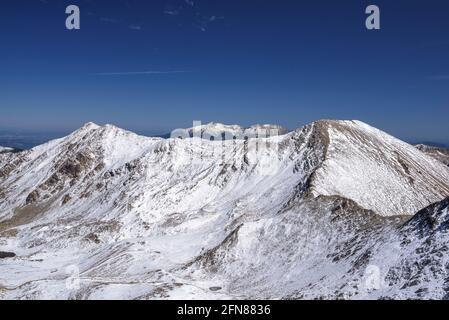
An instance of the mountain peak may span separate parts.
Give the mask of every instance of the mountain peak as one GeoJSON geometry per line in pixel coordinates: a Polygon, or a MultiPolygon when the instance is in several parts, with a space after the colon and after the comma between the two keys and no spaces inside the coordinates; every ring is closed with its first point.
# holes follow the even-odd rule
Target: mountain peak
{"type": "Polygon", "coordinates": [[[111,124],[99,125],[92,122],[88,122],[68,136],[71,137],[79,137],[85,139],[87,134],[92,135],[92,139],[98,138],[102,138],[109,135],[136,135],[135,133],[126,130],[111,124]]]}
{"type": "Polygon", "coordinates": [[[88,122],[86,123],[79,129],[83,130],[87,130],[98,129],[100,126],[93,122],[88,122]]]}
{"type": "Polygon", "coordinates": [[[321,142],[325,148],[324,160],[314,173],[313,178],[310,183],[312,195],[339,196],[351,199],[363,207],[384,216],[399,215],[410,215],[415,213],[417,209],[439,200],[449,194],[449,186],[448,182],[449,170],[440,163],[418,151],[414,147],[392,136],[361,121],[327,120],[320,120],[312,124],[314,134],[322,137],[321,142]]]}
{"type": "Polygon", "coordinates": [[[334,128],[347,129],[345,130],[357,128],[360,129],[373,130],[380,131],[380,130],[362,121],[358,120],[351,120],[331,119],[321,119],[312,123],[312,124],[325,128],[334,128]]]}

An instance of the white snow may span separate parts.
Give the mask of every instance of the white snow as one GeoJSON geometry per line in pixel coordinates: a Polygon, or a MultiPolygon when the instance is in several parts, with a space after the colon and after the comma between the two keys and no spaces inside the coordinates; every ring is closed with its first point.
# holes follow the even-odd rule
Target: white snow
{"type": "Polygon", "coordinates": [[[313,187],[315,195],[337,195],[354,200],[363,207],[385,216],[398,215],[412,215],[419,209],[442,199],[449,194],[449,179],[448,170],[435,160],[421,153],[417,152],[415,148],[381,131],[360,122],[341,122],[329,126],[328,130],[330,142],[326,159],[317,172],[313,187]]]}
{"type": "Polygon", "coordinates": [[[13,148],[8,147],[4,147],[0,146],[0,153],[6,152],[10,152],[14,150],[13,148]]]}
{"type": "MultiPolygon", "coordinates": [[[[59,299],[95,299],[118,298],[129,299],[275,298],[294,296],[312,297],[332,295],[335,288],[347,283],[354,257],[337,264],[327,257],[340,251],[339,247],[356,236],[346,220],[341,226],[332,219],[335,195],[358,203],[361,219],[379,219],[383,216],[411,215],[424,207],[449,195],[449,169],[416,149],[380,131],[360,122],[325,121],[316,123],[286,134],[265,139],[216,141],[200,139],[164,139],[143,137],[110,125],[100,126],[90,123],[68,136],[21,153],[0,158],[0,251],[17,253],[17,258],[0,260],[0,298],[59,299]],[[66,286],[74,266],[79,272],[80,287],[66,286]],[[29,196],[35,191],[39,192],[36,200],[29,196]],[[361,208],[370,209],[375,213],[367,213],[361,208]],[[215,292],[210,287],[222,287],[215,292]],[[217,265],[209,265],[212,258],[217,265]]],[[[213,124],[218,131],[229,130],[228,126],[213,124]]]]}

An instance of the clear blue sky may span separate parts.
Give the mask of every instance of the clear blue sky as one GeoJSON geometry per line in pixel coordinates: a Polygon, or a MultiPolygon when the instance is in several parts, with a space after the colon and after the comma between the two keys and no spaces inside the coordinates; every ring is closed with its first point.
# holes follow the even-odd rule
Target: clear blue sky
{"type": "Polygon", "coordinates": [[[449,2],[445,0],[418,1],[412,0],[378,1],[336,0],[170,0],[70,0],[2,0],[0,6],[0,130],[65,131],[76,129],[85,122],[112,123],[131,130],[165,132],[173,128],[190,126],[193,120],[211,121],[249,125],[255,123],[277,123],[292,129],[321,118],[360,119],[406,140],[427,140],[449,143],[449,2]],[[81,8],[81,31],[65,30],[65,6],[76,3],[81,8]],[[381,9],[381,31],[368,31],[365,27],[365,7],[376,3],[381,9]]]}

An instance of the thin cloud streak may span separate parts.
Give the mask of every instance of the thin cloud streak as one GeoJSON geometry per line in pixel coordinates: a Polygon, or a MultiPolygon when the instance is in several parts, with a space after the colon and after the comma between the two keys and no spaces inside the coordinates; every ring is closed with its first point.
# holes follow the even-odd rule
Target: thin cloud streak
{"type": "Polygon", "coordinates": [[[191,73],[191,71],[180,70],[177,70],[173,71],[150,71],[130,72],[118,72],[100,73],[96,73],[92,75],[99,76],[118,76],[137,75],[151,75],[170,74],[171,74],[191,73]]]}
{"type": "Polygon", "coordinates": [[[130,24],[129,29],[133,30],[137,30],[138,31],[142,30],[142,27],[139,25],[131,25],[130,24]]]}

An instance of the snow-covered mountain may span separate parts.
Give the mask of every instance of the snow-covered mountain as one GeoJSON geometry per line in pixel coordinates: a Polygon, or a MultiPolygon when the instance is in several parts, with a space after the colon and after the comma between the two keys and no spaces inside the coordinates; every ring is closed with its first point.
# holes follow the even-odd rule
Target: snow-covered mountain
{"type": "Polygon", "coordinates": [[[446,165],[449,166],[449,149],[444,148],[440,147],[437,147],[421,144],[414,146],[423,152],[436,159],[440,161],[446,165]]]}
{"type": "MultiPolygon", "coordinates": [[[[197,138],[169,139],[142,137],[110,125],[100,126],[90,123],[68,136],[17,154],[0,154],[0,251],[11,255],[0,260],[0,298],[45,298],[68,299],[125,298],[134,299],[181,298],[314,298],[442,297],[444,289],[415,293],[415,287],[428,288],[442,284],[440,274],[413,281],[414,268],[406,274],[407,264],[420,263],[422,256],[401,256],[411,248],[418,248],[423,241],[418,236],[421,224],[413,222],[420,214],[404,225],[416,212],[449,196],[449,168],[414,147],[359,121],[317,121],[295,131],[266,138],[215,140],[197,138]],[[365,272],[371,268],[379,274],[375,280],[393,272],[390,282],[383,281],[379,286],[366,285],[365,272]]],[[[218,133],[242,128],[213,124],[218,133]]],[[[447,258],[447,253],[440,251],[442,261],[447,258]]]]}
{"type": "Polygon", "coordinates": [[[13,152],[17,152],[17,150],[13,148],[8,147],[4,147],[0,146],[0,154],[13,152]]]}
{"type": "MultiPolygon", "coordinates": [[[[209,140],[241,140],[255,138],[267,138],[280,135],[283,135],[289,132],[289,131],[281,126],[277,125],[266,124],[262,125],[258,124],[247,128],[237,125],[227,125],[219,123],[201,124],[185,130],[188,134],[184,136],[199,137],[209,140]]],[[[176,130],[173,137],[178,137],[176,130]]]]}

